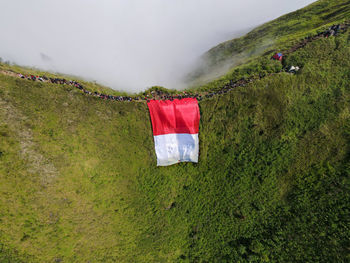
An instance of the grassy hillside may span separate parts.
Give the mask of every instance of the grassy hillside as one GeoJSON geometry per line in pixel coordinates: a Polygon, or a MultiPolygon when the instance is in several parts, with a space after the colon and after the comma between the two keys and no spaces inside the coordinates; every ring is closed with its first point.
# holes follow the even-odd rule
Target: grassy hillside
{"type": "MultiPolygon", "coordinates": [[[[281,17],[256,28],[244,36],[222,43],[208,51],[202,58],[200,65],[188,77],[189,84],[195,87],[201,86],[207,82],[215,79],[219,77],[220,81],[231,79],[237,75],[237,71],[231,70],[238,66],[245,66],[245,71],[255,72],[259,71],[259,67],[266,70],[273,65],[268,65],[265,60],[271,57],[274,52],[287,50],[298,41],[306,36],[313,35],[317,32],[323,30],[330,25],[343,22],[350,18],[350,4],[348,0],[320,0],[304,8],[281,17]]],[[[218,85],[217,80],[212,85],[218,85]]]]}
{"type": "Polygon", "coordinates": [[[222,96],[200,102],[201,115],[199,164],[184,163],[168,167],[157,167],[149,116],[146,104],[141,102],[119,103],[85,96],[72,87],[24,80],[0,74],[0,262],[348,262],[350,258],[349,250],[350,154],[350,32],[335,37],[320,39],[290,55],[285,63],[304,65],[297,75],[282,73],[270,76],[222,96]]]}
{"type": "Polygon", "coordinates": [[[85,87],[92,92],[97,92],[117,96],[125,95],[128,93],[121,91],[112,89],[95,82],[89,82],[80,78],[76,76],[70,75],[66,75],[58,73],[49,72],[34,68],[27,67],[23,67],[18,65],[11,64],[10,62],[5,63],[1,63],[2,59],[0,57],[0,73],[8,75],[16,75],[19,73],[30,76],[30,75],[41,76],[45,76],[48,78],[58,78],[77,81],[85,87]]]}

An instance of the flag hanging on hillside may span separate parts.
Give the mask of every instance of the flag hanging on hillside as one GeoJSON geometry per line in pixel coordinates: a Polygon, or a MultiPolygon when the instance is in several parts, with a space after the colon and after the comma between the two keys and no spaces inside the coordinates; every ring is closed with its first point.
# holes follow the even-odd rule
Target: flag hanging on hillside
{"type": "Polygon", "coordinates": [[[198,134],[199,128],[200,114],[197,100],[192,98],[176,99],[172,101],[168,100],[164,101],[152,100],[148,102],[148,106],[150,113],[152,124],[157,162],[157,166],[166,166],[181,162],[198,162],[199,144],[198,134]]]}

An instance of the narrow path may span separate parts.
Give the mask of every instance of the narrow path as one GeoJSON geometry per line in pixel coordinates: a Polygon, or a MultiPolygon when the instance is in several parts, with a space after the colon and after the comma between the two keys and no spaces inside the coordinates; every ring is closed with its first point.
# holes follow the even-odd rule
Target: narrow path
{"type": "MultiPolygon", "coordinates": [[[[24,76],[22,74],[4,70],[0,70],[0,73],[6,75],[15,77],[19,77],[23,79],[27,79],[35,81],[39,81],[57,84],[71,85],[81,90],[85,94],[90,96],[94,96],[99,98],[107,100],[111,100],[121,102],[145,102],[149,100],[155,99],[162,100],[169,100],[187,98],[195,98],[200,101],[204,99],[210,98],[214,96],[219,95],[225,94],[238,87],[243,87],[259,79],[274,75],[279,73],[272,73],[267,75],[263,77],[256,78],[243,79],[236,81],[231,81],[230,83],[220,87],[218,91],[210,91],[199,93],[194,94],[190,94],[185,92],[181,95],[171,95],[160,92],[154,92],[151,97],[143,97],[143,98],[135,96],[134,97],[126,96],[116,96],[103,94],[96,92],[92,92],[85,89],[81,84],[76,81],[69,81],[62,79],[57,78],[53,79],[52,78],[48,79],[46,77],[24,76]]],[[[331,35],[331,30],[327,29],[326,31],[318,33],[316,36],[307,37],[297,44],[288,50],[282,52],[286,56],[304,47],[308,44],[318,39],[328,37],[334,35],[334,31],[331,35]]],[[[340,29],[338,33],[344,33],[350,26],[350,21],[340,24],[340,29]]],[[[284,72],[287,70],[285,68],[280,72],[284,72]]]]}

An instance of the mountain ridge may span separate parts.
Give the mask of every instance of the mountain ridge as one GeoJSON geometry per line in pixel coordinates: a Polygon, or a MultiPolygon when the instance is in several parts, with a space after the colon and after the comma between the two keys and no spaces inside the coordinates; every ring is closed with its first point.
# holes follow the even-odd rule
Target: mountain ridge
{"type": "MultiPolygon", "coordinates": [[[[283,63],[271,60],[269,53],[254,62],[237,68],[224,79],[212,82],[194,90],[206,92],[218,90],[229,82],[254,77],[255,81],[237,87],[221,96],[212,96],[199,102],[201,114],[200,133],[200,158],[198,164],[184,163],[168,167],[157,167],[148,108],[145,103],[111,101],[83,95],[80,90],[72,86],[27,80],[0,74],[0,237],[0,261],[5,262],[329,262],[347,262],[349,233],[348,228],[350,172],[349,160],[350,122],[350,59],[350,36],[348,30],[334,37],[316,39],[285,57],[283,63]],[[50,173],[32,168],[36,162],[41,169],[50,164],[55,168],[55,179],[46,184],[43,178],[50,173]],[[39,162],[23,155],[23,141],[28,143],[33,156],[42,157],[39,162]],[[295,74],[280,72],[283,67],[291,65],[300,66],[300,70],[295,74]]],[[[119,95],[93,83],[82,82],[87,90],[119,95]]],[[[36,71],[0,64],[1,69],[36,75],[36,71]]],[[[327,11],[331,1],[320,1],[327,11]]],[[[300,37],[294,37],[291,46],[300,41],[300,37]]]]}
{"type": "Polygon", "coordinates": [[[214,47],[204,54],[197,69],[193,70],[187,77],[189,85],[196,87],[205,84],[205,82],[212,81],[216,84],[219,80],[223,81],[237,73],[229,69],[245,65],[256,61],[256,57],[264,56],[264,60],[274,52],[290,48],[294,44],[293,41],[297,41],[311,35],[315,35],[317,31],[324,31],[329,25],[340,23],[347,19],[350,15],[350,11],[347,0],[336,1],[330,0],[324,0],[313,3],[302,9],[289,13],[262,25],[252,30],[242,37],[226,41],[214,47]],[[212,72],[219,72],[211,76],[212,72]]]}

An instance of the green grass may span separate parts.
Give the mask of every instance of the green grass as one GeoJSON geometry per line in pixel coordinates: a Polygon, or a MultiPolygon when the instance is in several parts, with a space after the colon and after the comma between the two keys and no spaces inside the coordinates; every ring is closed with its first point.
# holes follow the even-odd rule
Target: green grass
{"type": "Polygon", "coordinates": [[[225,95],[200,102],[201,117],[200,132],[200,164],[184,163],[168,167],[157,167],[148,110],[145,103],[118,103],[85,96],[73,87],[36,82],[0,75],[0,245],[0,262],[120,262],[349,262],[349,252],[350,120],[350,32],[336,37],[318,40],[292,54],[286,59],[286,63],[296,63],[304,66],[297,75],[282,73],[270,76],[225,95]],[[173,209],[164,209],[174,202],[173,209]]]}
{"type": "MultiPolygon", "coordinates": [[[[109,88],[95,82],[90,82],[86,80],[84,80],[79,77],[71,75],[56,73],[44,71],[36,68],[27,67],[23,67],[9,62],[7,63],[0,63],[0,70],[6,71],[18,74],[20,73],[24,75],[30,75],[32,74],[36,76],[45,76],[49,78],[51,77],[54,78],[60,78],[68,80],[73,80],[77,81],[81,84],[88,90],[92,92],[96,92],[117,96],[122,96],[127,95],[127,92],[120,91],[109,88]]],[[[0,60],[1,62],[1,57],[0,60]]]]}
{"type": "Polygon", "coordinates": [[[333,24],[342,23],[350,18],[350,6],[348,0],[320,0],[302,9],[283,16],[256,28],[244,36],[222,43],[208,51],[203,57],[203,63],[188,76],[188,81],[192,88],[204,90],[212,89],[219,85],[222,85],[231,79],[237,79],[253,74],[263,74],[268,72],[272,72],[275,67],[274,63],[267,61],[276,51],[285,51],[307,36],[314,36],[317,32],[321,32],[333,24]]]}

